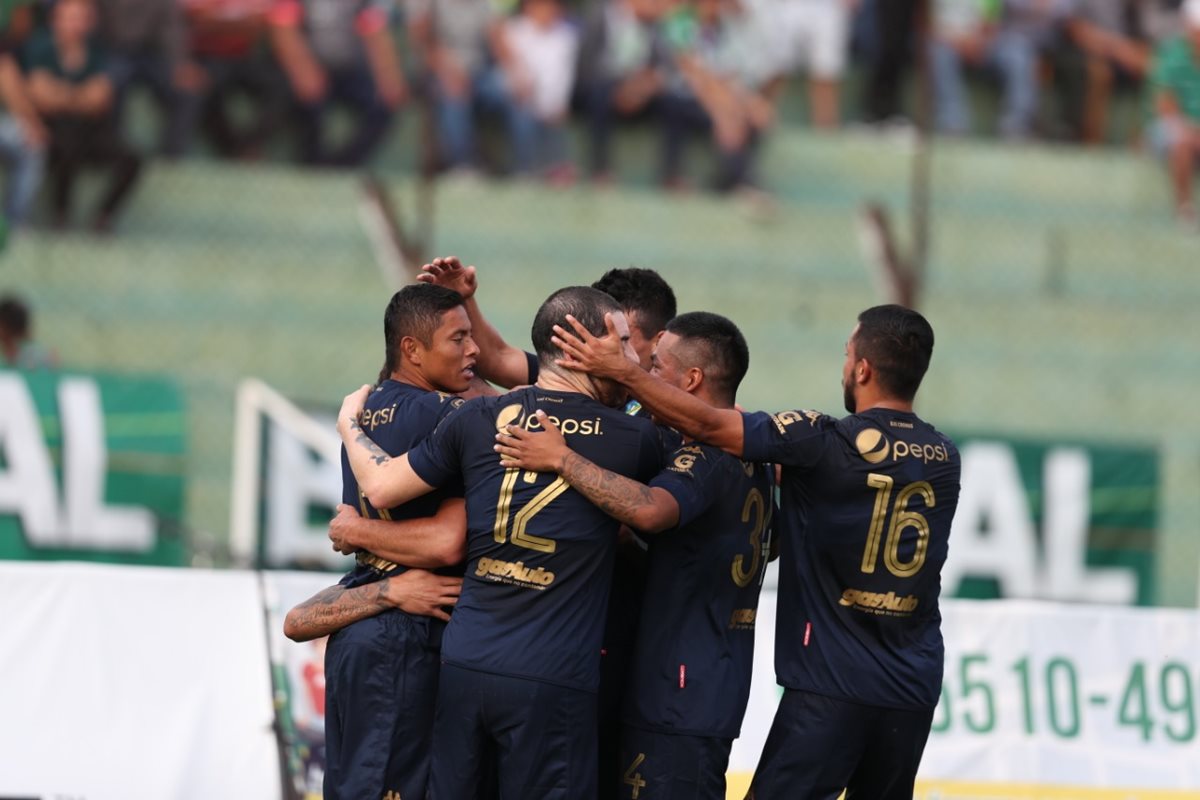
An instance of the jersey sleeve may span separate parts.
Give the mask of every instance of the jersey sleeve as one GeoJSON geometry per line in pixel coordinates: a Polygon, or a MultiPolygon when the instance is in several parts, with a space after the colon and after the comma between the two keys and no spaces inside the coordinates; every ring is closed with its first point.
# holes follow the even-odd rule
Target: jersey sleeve
{"type": "Polygon", "coordinates": [[[814,465],[820,458],[836,423],[834,418],[814,411],[804,410],[794,410],[770,414],[760,412],[743,414],[744,435],[743,458],[747,461],[775,463],[790,467],[805,468],[814,465]]]}
{"type": "Polygon", "coordinates": [[[409,464],[417,476],[427,484],[437,487],[454,482],[461,474],[461,444],[464,439],[463,430],[467,422],[466,415],[461,410],[465,404],[460,402],[457,406],[446,402],[447,408],[431,433],[408,452],[409,464]]]}
{"type": "Polygon", "coordinates": [[[532,353],[526,352],[525,354],[527,362],[528,373],[527,384],[532,385],[538,380],[540,368],[539,361],[536,355],[532,353]]]}
{"type": "Polygon", "coordinates": [[[676,501],[679,508],[677,527],[682,527],[703,514],[722,493],[724,483],[714,453],[699,444],[688,444],[681,446],[672,453],[664,470],[650,482],[650,486],[665,489],[676,501]]]}

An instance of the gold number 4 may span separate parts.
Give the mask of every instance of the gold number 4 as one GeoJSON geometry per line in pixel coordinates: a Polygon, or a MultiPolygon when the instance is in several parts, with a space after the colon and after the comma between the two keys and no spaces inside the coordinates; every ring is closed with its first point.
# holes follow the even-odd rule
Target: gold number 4
{"type": "MultiPolygon", "coordinates": [[[[918,481],[904,487],[896,497],[884,548],[884,562],[889,572],[898,577],[910,577],[920,571],[926,558],[930,528],[928,521],[922,513],[907,510],[907,505],[914,495],[920,495],[928,509],[934,507],[936,502],[932,486],[926,481],[918,481]],[[899,548],[902,531],[909,526],[917,530],[917,542],[912,558],[907,562],[900,562],[899,548]]],[[[876,490],[875,503],[860,570],[869,574],[875,571],[884,526],[894,482],[890,476],[873,473],[868,475],[867,484],[876,490]]]]}
{"type": "Polygon", "coordinates": [[[645,754],[640,752],[625,772],[623,778],[623,783],[630,785],[632,787],[631,796],[631,800],[638,800],[640,794],[640,790],[646,787],[646,781],[642,779],[641,774],[634,771],[645,761],[645,754]]]}
{"type": "MultiPolygon", "coordinates": [[[[553,553],[556,549],[556,541],[536,536],[525,532],[531,519],[559,496],[571,487],[563,478],[559,477],[536,495],[514,515],[511,537],[512,544],[540,552],[553,553]]],[[[502,482],[494,526],[494,538],[497,543],[504,543],[508,538],[509,517],[513,496],[520,470],[516,469],[507,469],[502,482]]]]}

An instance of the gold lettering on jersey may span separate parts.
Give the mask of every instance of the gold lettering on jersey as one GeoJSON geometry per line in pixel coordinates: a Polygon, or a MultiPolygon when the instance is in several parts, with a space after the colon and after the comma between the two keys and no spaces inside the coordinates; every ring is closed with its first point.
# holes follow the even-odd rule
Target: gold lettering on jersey
{"type": "Polygon", "coordinates": [[[676,472],[690,472],[694,465],[697,459],[703,457],[702,449],[697,445],[690,445],[680,448],[680,453],[677,455],[669,469],[676,472]]]}
{"type": "Polygon", "coordinates": [[[754,630],[757,614],[756,609],[750,608],[744,609],[734,609],[732,613],[729,625],[729,629],[734,630],[754,630]]]}
{"type": "Polygon", "coordinates": [[[893,449],[893,461],[909,457],[918,459],[926,463],[933,462],[946,462],[949,458],[949,454],[947,449],[944,445],[910,444],[902,440],[897,440],[893,449]]]}
{"type": "Polygon", "coordinates": [[[360,413],[359,421],[362,428],[368,431],[373,431],[380,426],[388,424],[394,421],[397,404],[393,404],[392,406],[374,411],[364,410],[360,413]]]}
{"type": "MultiPolygon", "coordinates": [[[[584,436],[603,435],[600,418],[580,420],[572,418],[561,419],[552,415],[548,415],[549,421],[555,425],[563,435],[579,435],[584,436]]],[[[541,421],[535,416],[531,415],[520,425],[525,429],[531,431],[541,429],[541,421]]]]}
{"type": "Polygon", "coordinates": [[[399,792],[394,790],[388,790],[381,800],[402,800],[401,796],[399,792]]]}
{"type": "Polygon", "coordinates": [[[839,600],[839,605],[846,607],[853,607],[873,613],[894,616],[909,616],[918,607],[919,599],[913,595],[901,597],[892,592],[878,593],[853,589],[846,589],[839,600]]]}
{"type": "Polygon", "coordinates": [[[914,427],[913,423],[905,421],[896,420],[892,420],[888,422],[890,427],[906,429],[912,430],[914,427]]]}
{"type": "Polygon", "coordinates": [[[819,412],[804,410],[789,411],[779,412],[771,417],[780,433],[786,433],[786,429],[791,425],[804,420],[808,421],[810,425],[815,426],[821,415],[819,412]]]}
{"type": "Polygon", "coordinates": [[[514,424],[521,425],[520,420],[522,416],[522,407],[518,404],[512,404],[502,408],[497,415],[495,424],[498,432],[506,432],[506,427],[510,424],[514,424]]]}
{"type": "Polygon", "coordinates": [[[481,557],[477,563],[475,571],[476,576],[514,585],[541,590],[553,583],[555,575],[542,567],[532,568],[526,567],[522,561],[510,562],[485,557],[481,557]]]}
{"type": "Polygon", "coordinates": [[[855,446],[864,460],[871,464],[877,464],[884,460],[889,454],[891,445],[887,438],[878,430],[873,428],[866,428],[859,433],[855,440],[855,446]]]}

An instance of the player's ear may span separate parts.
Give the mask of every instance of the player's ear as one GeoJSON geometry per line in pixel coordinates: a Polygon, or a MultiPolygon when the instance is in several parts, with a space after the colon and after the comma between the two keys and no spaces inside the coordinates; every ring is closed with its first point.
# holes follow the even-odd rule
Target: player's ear
{"type": "Polygon", "coordinates": [[[854,368],[854,375],[856,383],[860,384],[864,384],[870,381],[873,371],[870,363],[867,359],[863,358],[857,361],[854,368]]]}
{"type": "Polygon", "coordinates": [[[698,367],[692,367],[687,370],[686,377],[685,392],[694,393],[703,382],[705,377],[703,371],[698,367]]]}
{"type": "Polygon", "coordinates": [[[415,337],[409,336],[403,336],[400,342],[399,350],[402,358],[413,365],[421,365],[421,354],[423,350],[420,343],[415,337]]]}

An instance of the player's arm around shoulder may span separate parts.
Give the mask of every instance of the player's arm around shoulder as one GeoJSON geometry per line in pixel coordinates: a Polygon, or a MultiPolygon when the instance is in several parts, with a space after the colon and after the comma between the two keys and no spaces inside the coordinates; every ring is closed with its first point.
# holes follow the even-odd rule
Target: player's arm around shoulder
{"type": "Polygon", "coordinates": [[[370,438],[362,428],[360,420],[366,398],[372,388],[368,384],[346,397],[338,416],[337,429],[343,441],[352,471],[364,496],[375,508],[392,508],[436,488],[422,480],[410,466],[407,452],[397,457],[391,456],[370,438]]]}
{"type": "Polygon", "coordinates": [[[461,588],[462,579],[438,575],[422,570],[411,570],[375,582],[351,588],[335,585],[322,590],[289,611],[284,621],[284,633],[291,641],[302,642],[329,635],[357,621],[371,617],[392,608],[397,608],[412,614],[430,616],[446,621],[450,618],[446,608],[456,604],[461,588]]]}
{"type": "Polygon", "coordinates": [[[519,426],[509,425],[506,430],[497,434],[496,451],[500,454],[502,467],[557,473],[570,485],[608,515],[636,530],[645,533],[654,533],[674,527],[679,519],[679,507],[674,497],[663,489],[650,486],[603,468],[570,449],[561,433],[545,413],[537,410],[541,431],[528,431],[519,426]]]}
{"type": "Polygon", "coordinates": [[[338,506],[337,513],[330,523],[328,534],[334,551],[347,555],[364,550],[404,566],[420,568],[434,568],[454,565],[463,562],[466,552],[466,522],[465,501],[457,496],[443,501],[434,515],[412,519],[386,520],[363,517],[351,506],[344,504],[338,506]]]}

